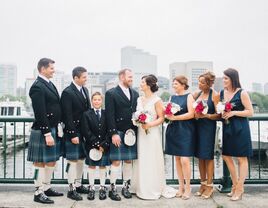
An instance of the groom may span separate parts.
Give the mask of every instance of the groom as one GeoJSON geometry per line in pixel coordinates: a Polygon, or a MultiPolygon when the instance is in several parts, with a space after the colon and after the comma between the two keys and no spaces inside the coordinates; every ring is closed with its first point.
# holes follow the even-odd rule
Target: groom
{"type": "Polygon", "coordinates": [[[133,81],[133,72],[129,69],[124,69],[119,72],[119,84],[118,86],[107,91],[105,97],[105,103],[107,118],[108,132],[112,139],[112,143],[110,146],[110,159],[112,162],[110,179],[111,185],[109,193],[109,197],[113,200],[120,201],[121,199],[116,190],[116,179],[118,178],[121,171],[120,166],[121,161],[123,161],[123,181],[122,195],[128,199],[132,197],[131,193],[129,191],[130,181],[132,174],[132,160],[137,159],[137,143],[132,146],[127,146],[124,142],[124,134],[128,129],[132,129],[136,132],[136,127],[133,126],[132,121],[132,115],[136,110],[138,94],[135,90],[131,88],[133,81]]]}

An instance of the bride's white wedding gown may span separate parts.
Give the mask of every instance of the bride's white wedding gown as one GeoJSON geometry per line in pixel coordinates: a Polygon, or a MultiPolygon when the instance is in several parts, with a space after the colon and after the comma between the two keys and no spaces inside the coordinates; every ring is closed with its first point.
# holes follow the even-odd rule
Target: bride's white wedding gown
{"type": "MultiPolygon", "coordinates": [[[[157,199],[163,196],[167,198],[175,197],[176,193],[176,190],[166,186],[165,172],[164,163],[164,159],[162,146],[161,131],[161,125],[153,127],[151,129],[150,127],[147,135],[142,127],[138,127],[137,143],[138,153],[138,159],[133,162],[133,173],[131,182],[132,186],[132,192],[136,193],[137,197],[144,199],[157,199]]],[[[154,120],[158,117],[156,112],[155,105],[160,99],[158,96],[154,95],[143,103],[142,101],[145,98],[139,97],[137,103],[137,111],[146,111],[153,116],[154,120]]]]}

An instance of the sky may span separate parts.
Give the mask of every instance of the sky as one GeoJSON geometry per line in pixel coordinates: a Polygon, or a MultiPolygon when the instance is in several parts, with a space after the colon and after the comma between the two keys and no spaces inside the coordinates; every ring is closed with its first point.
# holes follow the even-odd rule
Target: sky
{"type": "Polygon", "coordinates": [[[251,89],[251,82],[258,82],[263,83],[268,82],[268,0],[226,0],[222,1],[208,0],[78,0],[0,0],[0,63],[15,63],[18,68],[18,84],[23,87],[25,78],[33,78],[33,71],[36,67],[38,60],[43,57],[48,57],[56,60],[55,69],[69,73],[76,66],[84,66],[90,71],[119,71],[121,62],[120,57],[121,48],[127,46],[134,46],[157,56],[157,63],[158,75],[169,77],[169,64],[173,62],[202,61],[213,61],[215,75],[222,76],[222,71],[229,67],[239,69],[242,86],[247,89],[251,89]]]}

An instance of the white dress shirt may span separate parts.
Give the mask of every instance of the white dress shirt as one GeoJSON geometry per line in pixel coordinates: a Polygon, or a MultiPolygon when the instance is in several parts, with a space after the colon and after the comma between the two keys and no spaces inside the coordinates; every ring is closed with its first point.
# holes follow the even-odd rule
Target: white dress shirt
{"type": "Polygon", "coordinates": [[[94,108],[95,113],[97,116],[97,112],[96,111],[98,110],[101,118],[101,108],[99,109],[94,108]]]}
{"type": "Polygon", "coordinates": [[[130,93],[129,88],[127,88],[121,84],[119,84],[119,86],[122,90],[128,99],[130,100],[130,93]]]}
{"type": "Polygon", "coordinates": [[[48,78],[40,74],[38,76],[43,79],[49,83],[50,81],[48,78]]]}
{"type": "MultiPolygon", "coordinates": [[[[75,85],[79,92],[81,92],[81,89],[83,89],[82,86],[77,85],[73,80],[73,84],[75,85]]],[[[82,94],[84,97],[85,99],[86,97],[84,91],[85,90],[82,90],[82,94]]]]}

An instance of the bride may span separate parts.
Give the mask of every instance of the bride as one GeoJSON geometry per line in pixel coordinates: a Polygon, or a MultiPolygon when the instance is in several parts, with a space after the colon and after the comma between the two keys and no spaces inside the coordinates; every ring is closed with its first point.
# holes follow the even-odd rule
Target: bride
{"type": "Polygon", "coordinates": [[[150,199],[148,200],[158,199],[162,196],[167,198],[171,198],[176,195],[176,191],[170,187],[167,187],[166,184],[164,164],[164,159],[162,146],[161,133],[161,125],[164,120],[164,108],[161,100],[155,93],[158,89],[157,82],[157,78],[153,75],[147,75],[142,78],[140,86],[142,91],[144,92],[144,96],[139,97],[137,103],[137,111],[147,112],[153,119],[149,122],[145,124],[139,125],[138,130],[137,142],[138,154],[138,160],[135,160],[133,164],[132,190],[139,198],[144,199],[150,199]]]}

